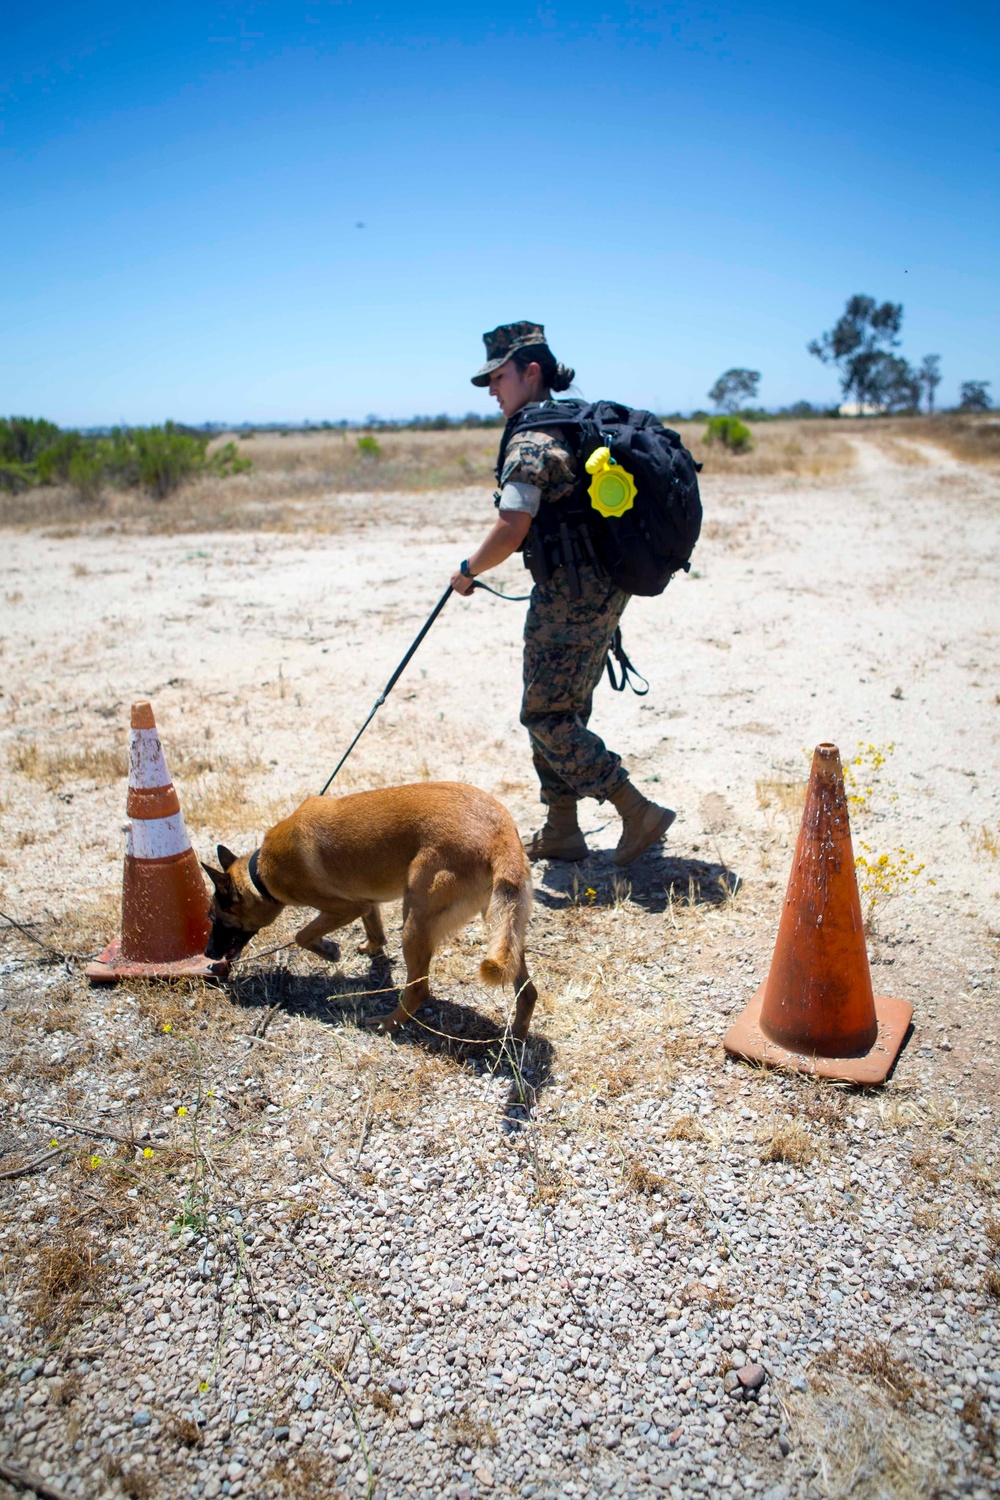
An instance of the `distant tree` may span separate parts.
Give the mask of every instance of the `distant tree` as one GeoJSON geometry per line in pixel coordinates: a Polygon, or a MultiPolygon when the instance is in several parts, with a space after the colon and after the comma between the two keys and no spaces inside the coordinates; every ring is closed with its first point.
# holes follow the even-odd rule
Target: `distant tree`
{"type": "Polygon", "coordinates": [[[985,411],[991,408],[992,403],[988,393],[989,381],[968,381],[961,384],[960,391],[960,406],[963,411],[985,411]]]}
{"type": "Polygon", "coordinates": [[[756,398],[761,376],[760,372],[742,368],[733,368],[721,375],[707,394],[716,407],[731,413],[747,405],[756,398]]]}
{"type": "Polygon", "coordinates": [[[859,402],[881,406],[876,390],[886,382],[887,372],[884,362],[889,350],[898,346],[903,313],[903,305],[884,302],[880,307],[874,298],[859,294],[851,297],[846,304],[844,313],[833,328],[807,346],[809,352],[825,363],[832,363],[838,368],[844,399],[853,394],[859,402]]]}
{"type": "Polygon", "coordinates": [[[921,386],[918,373],[902,357],[886,353],[875,353],[867,362],[863,384],[863,400],[883,411],[913,410],[919,407],[921,386]]]}
{"type": "Polygon", "coordinates": [[[928,413],[933,414],[935,402],[935,391],[941,380],[940,369],[940,356],[936,354],[930,354],[924,357],[917,375],[920,385],[926,393],[928,413]]]}

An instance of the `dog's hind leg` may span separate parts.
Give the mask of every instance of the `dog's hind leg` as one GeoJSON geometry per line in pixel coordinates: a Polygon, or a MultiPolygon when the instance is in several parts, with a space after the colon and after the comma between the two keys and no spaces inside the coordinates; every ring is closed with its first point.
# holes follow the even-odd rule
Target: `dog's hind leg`
{"type": "Polygon", "coordinates": [[[367,936],[366,942],[360,945],[358,951],[363,954],[374,956],[382,952],[386,944],[386,936],[381,916],[380,907],[374,903],[369,910],[361,916],[367,936]]]}
{"type": "Polygon", "coordinates": [[[523,1041],[527,1038],[534,1008],[537,1001],[537,991],[528,974],[523,952],[515,979],[516,1006],[512,1030],[514,1038],[519,1041],[523,1041]]]}
{"type": "Polygon", "coordinates": [[[401,993],[400,1004],[388,1015],[366,1021],[366,1026],[382,1034],[391,1034],[407,1021],[413,1018],[429,996],[429,969],[434,950],[423,921],[415,921],[412,910],[405,916],[402,934],[402,950],[406,968],[407,982],[401,993]]]}
{"type": "Polygon", "coordinates": [[[331,904],[328,910],[317,913],[314,919],[296,934],[295,941],[298,945],[324,959],[335,961],[340,958],[340,947],[338,943],[327,938],[327,934],[348,925],[359,918],[365,921],[366,929],[369,908],[366,904],[344,901],[331,904]]]}

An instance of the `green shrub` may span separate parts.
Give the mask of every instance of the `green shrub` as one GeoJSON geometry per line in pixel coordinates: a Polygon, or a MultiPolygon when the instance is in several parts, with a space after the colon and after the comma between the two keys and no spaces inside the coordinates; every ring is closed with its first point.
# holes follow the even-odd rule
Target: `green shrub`
{"type": "Polygon", "coordinates": [[[363,454],[377,457],[381,452],[381,446],[376,438],[371,435],[365,435],[358,438],[357,442],[359,451],[363,454]]]}
{"type": "Polygon", "coordinates": [[[0,418],[0,460],[22,465],[34,463],[41,452],[52,444],[60,436],[60,429],[54,424],[43,419],[32,419],[24,417],[0,418]]]}
{"type": "Polygon", "coordinates": [[[63,477],[69,482],[80,499],[89,503],[98,501],[106,481],[106,455],[103,444],[80,444],[68,459],[63,477]]]}
{"type": "Polygon", "coordinates": [[[720,415],[709,419],[704,438],[706,444],[711,445],[718,442],[731,452],[738,453],[748,452],[752,446],[750,429],[736,416],[720,415]]]}
{"type": "Polygon", "coordinates": [[[234,441],[226,443],[210,458],[205,457],[210,435],[169,422],[150,428],[114,428],[107,438],[88,437],[74,430],[61,431],[55,424],[42,420],[23,418],[0,419],[0,488],[16,491],[38,484],[69,483],[81,498],[92,502],[109,484],[119,488],[146,488],[158,501],[198,473],[211,473],[224,477],[253,469],[252,461],[240,456],[234,441]]]}
{"type": "Polygon", "coordinates": [[[222,477],[226,477],[237,474],[252,471],[253,463],[251,459],[241,456],[234,441],[229,441],[220,448],[205,464],[206,470],[222,477]]]}

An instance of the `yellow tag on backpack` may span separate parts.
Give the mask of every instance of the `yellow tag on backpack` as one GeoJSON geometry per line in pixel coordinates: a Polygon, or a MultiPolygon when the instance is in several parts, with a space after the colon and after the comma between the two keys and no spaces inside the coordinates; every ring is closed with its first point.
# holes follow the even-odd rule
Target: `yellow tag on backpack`
{"type": "Polygon", "coordinates": [[[621,516],[632,507],[636,494],[636,488],[633,476],[612,458],[607,446],[596,449],[586,461],[585,466],[587,472],[593,476],[589,489],[592,507],[606,518],[621,516]]]}

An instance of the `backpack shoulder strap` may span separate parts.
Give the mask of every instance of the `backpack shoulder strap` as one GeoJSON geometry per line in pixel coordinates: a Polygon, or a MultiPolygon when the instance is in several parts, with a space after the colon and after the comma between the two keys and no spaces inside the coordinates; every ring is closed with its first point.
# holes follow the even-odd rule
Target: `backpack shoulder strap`
{"type": "Polygon", "coordinates": [[[516,433],[527,430],[563,429],[577,427],[584,428],[593,410],[593,404],[579,399],[569,399],[564,401],[550,401],[528,404],[508,419],[501,439],[496,468],[496,481],[499,485],[509,443],[516,433]]]}

